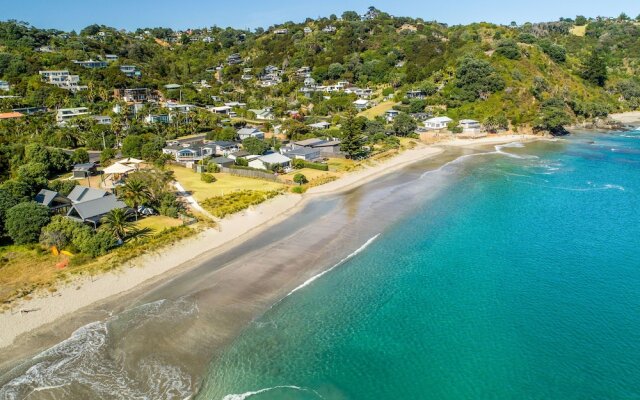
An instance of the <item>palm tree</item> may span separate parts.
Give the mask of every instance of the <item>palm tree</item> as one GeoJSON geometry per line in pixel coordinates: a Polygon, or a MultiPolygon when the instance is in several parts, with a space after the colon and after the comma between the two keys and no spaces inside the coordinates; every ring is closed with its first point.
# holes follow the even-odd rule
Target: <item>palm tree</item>
{"type": "Polygon", "coordinates": [[[112,210],[101,219],[102,227],[105,230],[110,233],[120,242],[124,241],[127,237],[127,233],[133,228],[133,222],[129,220],[129,211],[125,207],[112,210]]]}
{"type": "Polygon", "coordinates": [[[140,179],[132,177],[125,182],[121,189],[120,196],[125,203],[134,209],[137,218],[138,206],[143,204],[150,199],[150,194],[149,189],[146,183],[140,179]]]}

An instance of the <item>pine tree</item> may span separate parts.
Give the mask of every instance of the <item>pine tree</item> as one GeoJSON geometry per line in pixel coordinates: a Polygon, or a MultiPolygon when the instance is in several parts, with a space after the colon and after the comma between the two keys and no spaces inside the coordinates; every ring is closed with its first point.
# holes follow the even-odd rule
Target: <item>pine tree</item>
{"type": "Polygon", "coordinates": [[[342,125],[342,130],[343,136],[341,144],[341,150],[346,153],[348,158],[353,158],[361,152],[361,148],[359,136],[360,131],[356,122],[356,116],[355,111],[352,109],[347,113],[345,122],[342,125]]]}
{"type": "Polygon", "coordinates": [[[590,56],[585,62],[584,67],[582,74],[583,79],[587,80],[587,81],[602,87],[605,85],[607,78],[607,67],[606,62],[602,54],[597,51],[593,51],[590,56]]]}

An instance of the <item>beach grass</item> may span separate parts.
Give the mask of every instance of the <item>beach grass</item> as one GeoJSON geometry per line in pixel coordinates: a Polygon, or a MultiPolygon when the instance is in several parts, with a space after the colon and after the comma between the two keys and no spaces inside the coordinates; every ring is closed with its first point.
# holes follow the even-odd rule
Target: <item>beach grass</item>
{"type": "Polygon", "coordinates": [[[179,226],[183,224],[182,220],[176,218],[172,218],[167,216],[158,215],[154,215],[139,219],[135,224],[136,228],[140,229],[144,229],[146,228],[151,229],[153,233],[157,233],[169,228],[179,226]]]}
{"type": "Polygon", "coordinates": [[[375,106],[363,111],[358,114],[358,116],[363,116],[369,119],[374,119],[375,117],[383,115],[387,111],[397,104],[395,101],[385,101],[375,106]]]}
{"type": "Polygon", "coordinates": [[[237,176],[225,173],[219,173],[213,174],[217,181],[212,183],[207,183],[201,180],[201,175],[187,168],[172,165],[170,168],[174,173],[176,179],[187,191],[191,193],[198,202],[202,202],[209,198],[220,196],[236,191],[246,190],[267,191],[280,190],[284,188],[283,184],[276,182],[260,179],[249,178],[237,176]]]}
{"type": "Polygon", "coordinates": [[[576,36],[581,37],[585,36],[586,32],[587,25],[582,25],[584,26],[573,26],[572,29],[571,27],[569,32],[573,35],[576,36]]]}
{"type": "Polygon", "coordinates": [[[255,190],[241,190],[222,195],[213,197],[203,201],[201,205],[209,212],[216,217],[223,218],[228,215],[233,214],[248,208],[251,206],[257,205],[282,193],[282,190],[261,191],[255,190]]]}

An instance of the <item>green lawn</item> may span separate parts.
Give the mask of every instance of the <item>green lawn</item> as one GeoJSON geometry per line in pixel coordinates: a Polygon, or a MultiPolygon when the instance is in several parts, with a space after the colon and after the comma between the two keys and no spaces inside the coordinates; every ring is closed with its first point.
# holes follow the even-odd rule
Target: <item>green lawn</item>
{"type": "Polygon", "coordinates": [[[241,177],[223,173],[214,174],[217,180],[216,182],[208,183],[201,181],[200,174],[195,173],[190,169],[178,166],[172,166],[170,167],[174,172],[176,180],[200,202],[215,196],[219,196],[240,190],[246,190],[269,191],[282,189],[285,185],[275,182],[265,180],[241,177]]]}
{"type": "Polygon", "coordinates": [[[153,234],[158,233],[165,229],[173,227],[182,225],[182,220],[176,218],[172,218],[167,216],[156,215],[139,219],[135,224],[138,229],[148,228],[152,230],[153,234]]]}

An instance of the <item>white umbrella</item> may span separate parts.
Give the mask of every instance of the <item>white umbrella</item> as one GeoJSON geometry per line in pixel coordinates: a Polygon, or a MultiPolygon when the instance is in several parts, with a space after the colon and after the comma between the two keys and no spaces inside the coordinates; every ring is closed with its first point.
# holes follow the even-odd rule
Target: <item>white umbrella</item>
{"type": "Polygon", "coordinates": [[[106,174],[122,174],[130,172],[135,170],[136,169],[132,167],[127,165],[122,164],[119,162],[117,162],[112,165],[104,169],[103,172],[106,174]]]}
{"type": "Polygon", "coordinates": [[[144,160],[137,159],[135,158],[130,157],[118,161],[118,163],[125,164],[139,164],[144,162],[144,160]]]}

